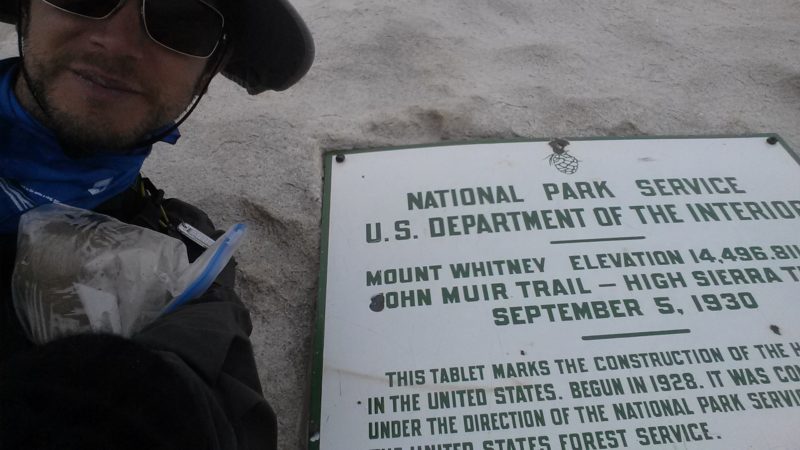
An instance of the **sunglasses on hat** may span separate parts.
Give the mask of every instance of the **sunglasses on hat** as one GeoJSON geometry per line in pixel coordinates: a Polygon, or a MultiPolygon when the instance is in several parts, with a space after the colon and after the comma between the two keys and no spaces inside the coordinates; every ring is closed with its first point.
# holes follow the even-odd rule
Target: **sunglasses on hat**
{"type": "MultiPolygon", "coordinates": [[[[141,14],[146,32],[153,41],[173,51],[193,57],[206,58],[211,56],[223,37],[224,25],[224,16],[215,8],[200,0],[142,0],[141,14]]],[[[126,0],[41,0],[46,4],[68,13],[90,19],[100,20],[108,18],[116,12],[126,0]]]]}

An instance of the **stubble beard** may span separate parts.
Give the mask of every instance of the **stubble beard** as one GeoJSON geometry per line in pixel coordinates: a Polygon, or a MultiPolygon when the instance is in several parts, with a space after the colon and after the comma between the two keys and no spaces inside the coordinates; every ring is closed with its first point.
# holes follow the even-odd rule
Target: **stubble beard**
{"type": "Polygon", "coordinates": [[[126,59],[94,54],[82,55],[70,55],[64,54],[41,60],[34,54],[26,53],[24,58],[25,82],[39,110],[39,114],[33,113],[45,126],[53,132],[66,153],[73,157],[86,157],[102,152],[109,152],[123,154],[131,152],[137,145],[149,143],[155,133],[169,124],[183,111],[191,100],[190,98],[178,105],[169,105],[157,94],[157,90],[145,88],[144,96],[150,108],[142,118],[128,117],[118,112],[115,116],[104,114],[104,109],[109,105],[95,104],[86,99],[87,103],[83,110],[60,104],[56,98],[57,80],[67,73],[69,63],[77,60],[84,64],[95,67],[111,75],[126,79],[136,73],[134,65],[126,59]],[[125,120],[121,127],[116,121],[125,120]]]}

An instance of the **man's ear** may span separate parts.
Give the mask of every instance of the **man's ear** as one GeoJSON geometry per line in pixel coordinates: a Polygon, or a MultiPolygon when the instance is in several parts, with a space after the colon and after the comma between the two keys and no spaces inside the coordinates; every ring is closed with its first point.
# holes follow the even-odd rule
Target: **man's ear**
{"type": "Polygon", "coordinates": [[[230,46],[229,39],[225,33],[222,38],[218,47],[214,53],[209,59],[206,66],[206,69],[198,81],[197,87],[195,95],[204,95],[207,91],[209,85],[214,76],[216,76],[225,66],[229,60],[232,54],[232,47],[230,46]]]}
{"type": "Polygon", "coordinates": [[[209,71],[205,71],[198,80],[195,90],[194,95],[197,96],[201,96],[207,93],[208,87],[210,84],[210,82],[216,74],[209,71]]]}

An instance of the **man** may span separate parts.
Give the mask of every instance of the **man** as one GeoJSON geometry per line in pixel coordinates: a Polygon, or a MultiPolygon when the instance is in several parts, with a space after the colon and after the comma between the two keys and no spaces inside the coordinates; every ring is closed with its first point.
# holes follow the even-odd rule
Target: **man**
{"type": "Polygon", "coordinates": [[[233,266],[229,266],[204,295],[156,321],[130,339],[100,335],[73,336],[36,347],[26,338],[13,307],[9,285],[14,263],[17,226],[21,214],[33,207],[55,201],[107,214],[125,222],[151,228],[185,241],[191,260],[204,250],[192,233],[215,234],[206,214],[179,200],[163,200],[163,194],[138,172],[155,142],[176,143],[178,125],[187,118],[218,71],[252,93],[289,88],[307,72],[313,58],[313,44],[306,26],[285,0],[19,0],[0,0],[0,20],[17,25],[21,57],[0,62],[0,327],[0,449],[69,448],[182,448],[235,449],[276,448],[276,417],[263,398],[249,340],[249,315],[233,291],[233,266]]]}

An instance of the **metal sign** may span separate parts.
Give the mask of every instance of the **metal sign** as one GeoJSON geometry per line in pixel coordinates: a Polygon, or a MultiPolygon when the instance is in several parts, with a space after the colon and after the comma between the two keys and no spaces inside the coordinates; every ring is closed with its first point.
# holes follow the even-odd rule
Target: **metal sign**
{"type": "Polygon", "coordinates": [[[646,448],[730,449],[735,448],[797,448],[800,414],[800,165],[780,138],[765,135],[733,138],[677,138],[486,143],[338,153],[327,157],[322,267],[314,374],[311,449],[498,450],[646,448]]]}

